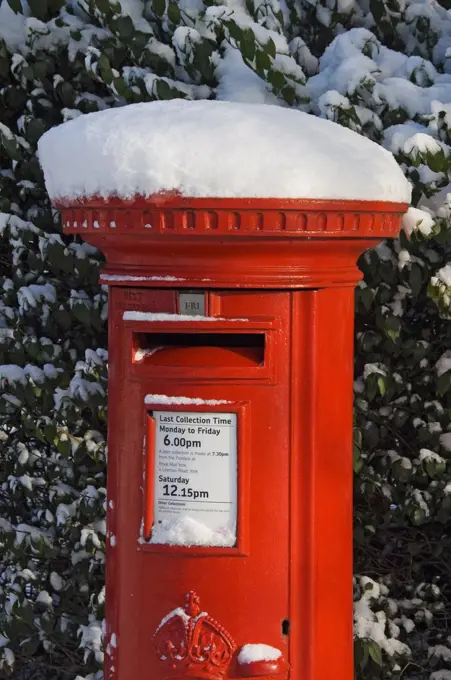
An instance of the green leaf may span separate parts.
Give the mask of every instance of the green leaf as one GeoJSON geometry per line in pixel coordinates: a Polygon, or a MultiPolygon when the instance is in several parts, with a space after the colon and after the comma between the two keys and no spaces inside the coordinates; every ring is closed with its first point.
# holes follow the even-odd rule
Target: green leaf
{"type": "Polygon", "coordinates": [[[282,89],[282,95],[286,102],[291,106],[293,105],[295,101],[296,95],[294,88],[291,86],[287,86],[282,89]]]}
{"type": "Polygon", "coordinates": [[[23,14],[21,0],[7,0],[8,4],[15,14],[23,14]]]}
{"type": "Polygon", "coordinates": [[[414,263],[411,267],[409,274],[409,284],[413,294],[418,295],[421,290],[423,278],[422,270],[418,264],[414,263]]]}
{"type": "Polygon", "coordinates": [[[69,439],[62,440],[61,438],[57,438],[55,442],[56,445],[58,450],[64,457],[68,458],[71,452],[71,444],[69,439]]]}
{"type": "Polygon", "coordinates": [[[97,8],[100,12],[101,13],[105,15],[110,13],[111,9],[110,5],[109,0],[95,0],[95,4],[97,8]]]}
{"type": "Polygon", "coordinates": [[[174,95],[171,87],[167,83],[166,81],[160,79],[156,81],[156,89],[159,100],[164,100],[173,99],[174,95]]]}
{"type": "Polygon", "coordinates": [[[394,341],[399,337],[401,330],[401,322],[399,318],[391,315],[384,320],[384,329],[387,335],[394,341]]]}
{"type": "Polygon", "coordinates": [[[100,75],[102,79],[107,85],[111,83],[113,79],[113,76],[109,60],[108,59],[105,54],[101,54],[98,61],[100,75]]]}
{"type": "Polygon", "coordinates": [[[250,61],[248,62],[253,62],[255,55],[256,48],[255,43],[255,37],[252,29],[248,29],[243,30],[240,38],[239,43],[240,50],[244,59],[250,61]]]}
{"type": "Polygon", "coordinates": [[[386,392],[386,380],[384,376],[380,375],[379,375],[377,379],[377,383],[381,396],[384,396],[386,392]]]}
{"type": "Polygon", "coordinates": [[[420,525],[425,521],[426,517],[425,511],[419,508],[414,509],[413,517],[413,521],[416,525],[420,525]]]}
{"type": "Polygon", "coordinates": [[[82,34],[80,30],[78,29],[74,29],[70,31],[70,35],[73,41],[79,42],[81,40],[82,36],[82,34]]]}
{"type": "Polygon", "coordinates": [[[397,459],[392,464],[392,473],[394,478],[402,482],[407,482],[411,478],[412,474],[412,468],[408,468],[403,465],[401,459],[397,459]]]}
{"type": "Polygon", "coordinates": [[[379,429],[375,423],[371,422],[365,428],[363,432],[363,436],[365,444],[370,450],[377,447],[379,443],[380,439],[380,434],[379,429]]]}
{"type": "Polygon", "coordinates": [[[55,623],[55,619],[53,614],[49,609],[41,615],[40,620],[40,625],[46,634],[52,633],[55,623]]]}
{"type": "Polygon", "coordinates": [[[286,83],[285,75],[278,71],[271,70],[268,71],[268,80],[277,92],[282,90],[286,83]]]}
{"type": "Polygon", "coordinates": [[[72,311],[76,319],[78,319],[80,322],[89,327],[91,324],[91,314],[92,310],[83,303],[79,303],[72,306],[72,311]]]}
{"type": "Polygon", "coordinates": [[[135,30],[134,25],[132,19],[128,16],[123,16],[118,18],[115,22],[115,27],[121,38],[128,39],[133,36],[135,30]]]}
{"type": "Polygon", "coordinates": [[[0,132],[0,140],[4,149],[8,155],[12,160],[18,161],[22,159],[22,153],[20,147],[14,138],[7,137],[0,132]]]}
{"type": "Polygon", "coordinates": [[[174,2],[169,2],[168,8],[167,10],[167,14],[170,21],[176,25],[180,24],[181,17],[181,13],[178,4],[174,2]]]}
{"type": "Polygon", "coordinates": [[[39,647],[40,641],[38,637],[33,638],[29,637],[20,642],[20,651],[26,659],[30,659],[35,655],[39,647]]]}
{"type": "Polygon", "coordinates": [[[434,153],[426,153],[426,162],[430,169],[435,172],[446,172],[448,169],[448,160],[445,156],[443,151],[441,149],[440,152],[434,153]]]}
{"type": "Polygon", "coordinates": [[[271,37],[266,44],[265,47],[268,54],[269,55],[274,59],[276,56],[276,47],[274,42],[271,37]]]}
{"type": "Polygon", "coordinates": [[[152,9],[157,16],[162,17],[166,9],[166,0],[152,0],[152,9]]]}
{"type": "Polygon", "coordinates": [[[34,145],[35,145],[46,130],[45,122],[41,119],[37,118],[32,118],[34,119],[30,120],[26,127],[26,135],[27,141],[34,145]]]}
{"type": "Polygon", "coordinates": [[[427,474],[433,479],[441,477],[446,470],[446,463],[443,461],[431,459],[427,459],[425,462],[425,466],[427,474]]]}
{"type": "Polygon", "coordinates": [[[271,64],[271,61],[269,57],[264,51],[258,50],[256,53],[256,67],[257,71],[263,75],[266,70],[270,68],[271,64]]]}
{"type": "Polygon", "coordinates": [[[378,26],[382,19],[385,14],[385,8],[383,3],[378,0],[370,0],[370,9],[375,21],[378,26]]]}
{"type": "Polygon", "coordinates": [[[75,93],[74,89],[70,83],[64,82],[57,88],[58,95],[64,107],[72,108],[74,106],[75,98],[75,93]]]}
{"type": "Polygon", "coordinates": [[[48,9],[47,0],[28,0],[28,5],[31,11],[32,16],[44,21],[48,18],[48,9]]]}
{"type": "Polygon", "coordinates": [[[355,641],[354,649],[355,653],[355,661],[358,666],[362,669],[367,665],[369,655],[368,650],[368,645],[366,641],[359,638],[358,637],[355,641]]]}
{"type": "Polygon", "coordinates": [[[451,371],[446,371],[440,375],[437,379],[436,385],[437,395],[442,396],[448,392],[451,386],[451,371]]]}
{"type": "Polygon", "coordinates": [[[382,652],[380,647],[375,641],[370,641],[368,644],[368,651],[369,655],[374,662],[381,667],[383,664],[382,652]]]}
{"type": "Polygon", "coordinates": [[[17,611],[17,616],[25,622],[31,629],[33,622],[33,609],[32,605],[28,602],[24,602],[24,604],[17,611]]]}
{"type": "Polygon", "coordinates": [[[226,25],[229,31],[230,36],[236,41],[239,42],[241,39],[242,35],[242,31],[240,27],[233,21],[228,21],[226,25]]]}
{"type": "Polygon", "coordinates": [[[361,449],[358,445],[354,445],[353,450],[353,467],[354,473],[358,474],[363,466],[363,461],[361,455],[361,449]]]}
{"type": "Polygon", "coordinates": [[[367,312],[371,308],[374,298],[374,294],[371,288],[368,286],[364,288],[357,288],[357,298],[363,305],[367,312]]]}
{"type": "Polygon", "coordinates": [[[127,87],[122,78],[118,77],[114,77],[112,82],[113,82],[114,87],[119,96],[125,97],[125,95],[127,91],[127,87]]]}

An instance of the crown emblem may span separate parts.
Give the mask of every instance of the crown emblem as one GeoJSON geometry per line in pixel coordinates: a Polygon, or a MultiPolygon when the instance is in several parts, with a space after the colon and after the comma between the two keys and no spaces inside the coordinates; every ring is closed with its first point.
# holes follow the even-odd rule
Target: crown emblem
{"type": "Polygon", "coordinates": [[[187,594],[184,608],[178,608],[173,611],[163,618],[153,637],[154,650],[161,663],[167,668],[166,680],[176,680],[181,677],[193,680],[224,680],[236,646],[233,640],[224,627],[206,613],[201,611],[199,598],[193,590],[187,594]]]}

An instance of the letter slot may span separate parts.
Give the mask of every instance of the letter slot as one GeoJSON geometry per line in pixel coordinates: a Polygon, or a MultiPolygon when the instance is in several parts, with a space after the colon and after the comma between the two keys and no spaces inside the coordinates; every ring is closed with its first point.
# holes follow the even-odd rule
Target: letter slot
{"type": "Polygon", "coordinates": [[[133,344],[133,363],[151,366],[167,366],[176,367],[180,366],[205,367],[255,368],[263,366],[265,362],[265,333],[212,333],[204,332],[198,333],[186,332],[164,333],[134,333],[133,344]]]}

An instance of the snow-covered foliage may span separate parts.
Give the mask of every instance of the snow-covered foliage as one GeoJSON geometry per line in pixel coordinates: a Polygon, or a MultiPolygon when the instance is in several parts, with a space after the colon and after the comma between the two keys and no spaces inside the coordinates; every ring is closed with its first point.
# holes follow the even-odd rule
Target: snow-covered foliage
{"type": "MultiPolygon", "coordinates": [[[[100,256],[88,246],[62,237],[57,215],[50,208],[36,154],[37,141],[49,127],[89,112],[134,102],[173,98],[218,99],[293,107],[338,122],[391,149],[413,188],[413,204],[399,241],[383,244],[360,259],[364,280],[357,290],[355,415],[356,531],[355,626],[357,676],[369,680],[385,677],[451,680],[450,582],[451,436],[451,229],[451,19],[446,1],[441,0],[308,0],[0,0],[0,272],[2,287],[0,302],[0,672],[6,674],[30,660],[56,677],[98,679],[102,662],[103,578],[105,529],[106,291],[97,285],[100,256]]],[[[323,642],[330,650],[333,673],[333,639],[323,642]]]]}

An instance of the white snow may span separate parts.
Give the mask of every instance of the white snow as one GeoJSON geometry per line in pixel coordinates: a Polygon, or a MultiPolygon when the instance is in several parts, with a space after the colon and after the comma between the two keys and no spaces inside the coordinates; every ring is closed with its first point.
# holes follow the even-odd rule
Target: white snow
{"type": "Polygon", "coordinates": [[[176,617],[180,618],[183,622],[186,627],[191,620],[194,623],[200,619],[208,616],[208,612],[203,611],[195,616],[191,616],[185,612],[184,608],[178,607],[173,610],[163,617],[160,622],[157,628],[157,632],[169,621],[176,617]]]}
{"type": "Polygon", "coordinates": [[[387,369],[385,365],[381,363],[367,363],[364,367],[363,377],[364,377],[365,381],[370,375],[375,374],[385,376],[387,376],[387,369]]]}
{"type": "Polygon", "coordinates": [[[392,626],[387,632],[387,615],[385,611],[373,611],[371,607],[372,603],[380,597],[382,585],[367,577],[360,577],[360,584],[362,591],[360,599],[354,602],[354,632],[357,637],[371,640],[377,643],[389,656],[400,655],[408,655],[410,651],[406,644],[397,639],[400,632],[399,628],[392,626]],[[372,587],[368,587],[370,583],[372,587]]]}
{"type": "Polygon", "coordinates": [[[11,667],[12,667],[15,661],[15,657],[14,653],[11,649],[7,647],[3,647],[3,655],[7,664],[11,667]]]}
{"type": "Polygon", "coordinates": [[[84,658],[85,662],[91,652],[94,652],[95,658],[98,663],[103,663],[103,654],[102,650],[103,642],[103,636],[101,623],[95,619],[91,613],[90,617],[90,621],[88,625],[80,625],[78,631],[78,635],[80,638],[80,642],[79,646],[84,649],[84,658]]]}
{"type": "Polygon", "coordinates": [[[128,281],[132,282],[147,281],[183,281],[186,279],[172,276],[152,276],[148,277],[144,276],[124,275],[118,275],[100,274],[101,281],[110,282],[124,282],[128,281]]]}
{"type": "Polygon", "coordinates": [[[221,100],[259,104],[272,104],[277,105],[278,101],[276,96],[270,92],[264,81],[253,71],[245,65],[240,50],[233,47],[225,43],[224,54],[216,69],[216,75],[218,79],[217,98],[221,100]]]}
{"type": "Polygon", "coordinates": [[[430,675],[430,679],[428,680],[451,680],[451,670],[441,669],[440,670],[432,672],[430,675]]]}
{"type": "Polygon", "coordinates": [[[36,602],[40,602],[46,606],[52,606],[53,602],[52,598],[48,592],[49,591],[43,590],[38,595],[36,599],[36,602]]]}
{"type": "Polygon", "coordinates": [[[51,572],[50,577],[50,582],[52,586],[55,591],[61,591],[63,587],[64,583],[63,579],[62,578],[59,574],[55,572],[51,572]]]}
{"type": "Polygon", "coordinates": [[[161,524],[154,525],[152,529],[152,534],[149,543],[154,544],[163,544],[187,546],[203,546],[226,547],[233,547],[236,542],[236,535],[229,529],[224,529],[224,531],[215,531],[191,517],[184,517],[171,520],[163,520],[161,524]]]}
{"type": "Polygon", "coordinates": [[[170,612],[162,618],[157,628],[157,632],[169,621],[174,618],[177,617],[181,618],[184,622],[184,623],[188,623],[191,617],[181,608],[179,607],[170,612]]]}
{"type": "Polygon", "coordinates": [[[147,394],[144,400],[145,404],[172,405],[212,405],[212,406],[232,403],[230,401],[224,400],[215,400],[213,399],[207,400],[200,398],[192,398],[181,396],[170,396],[158,394],[147,394]]]}
{"type": "Polygon", "coordinates": [[[410,207],[403,218],[403,229],[409,237],[413,231],[418,231],[426,236],[430,234],[435,221],[430,214],[424,210],[410,207]]]}
{"type": "Polygon", "coordinates": [[[447,451],[451,451],[451,432],[446,432],[442,434],[441,434],[439,438],[440,443],[447,451]]]}
{"type": "Polygon", "coordinates": [[[22,484],[23,487],[30,491],[32,491],[32,478],[27,474],[21,475],[23,476],[18,477],[18,481],[22,484]]]}
{"type": "Polygon", "coordinates": [[[137,311],[123,311],[123,320],[142,321],[155,321],[162,322],[167,321],[171,322],[188,321],[216,322],[217,321],[248,321],[248,319],[242,318],[230,318],[216,317],[197,315],[189,315],[165,313],[156,313],[137,311]]]}
{"type": "Polygon", "coordinates": [[[86,114],[49,130],[39,140],[39,156],[44,172],[47,189],[52,199],[72,200],[93,196],[130,198],[137,195],[148,196],[164,192],[178,192],[182,195],[196,197],[256,197],[378,200],[410,202],[410,185],[390,152],[354,132],[339,125],[296,110],[271,105],[208,101],[171,100],[142,103],[86,114]]]}
{"type": "Polygon", "coordinates": [[[438,360],[436,363],[437,376],[440,377],[444,373],[451,370],[451,351],[447,350],[438,360]]]}
{"type": "Polygon", "coordinates": [[[11,51],[19,50],[24,51],[26,43],[26,34],[25,19],[22,14],[15,14],[8,4],[6,1],[0,2],[0,39],[4,40],[11,51]]]}
{"type": "Polygon", "coordinates": [[[436,272],[436,278],[447,286],[451,286],[451,265],[449,264],[448,264],[443,267],[436,272]]]}
{"type": "Polygon", "coordinates": [[[100,384],[83,378],[77,375],[72,378],[68,389],[56,388],[54,395],[55,408],[58,409],[63,408],[65,398],[78,398],[84,401],[89,401],[89,400],[93,394],[102,395],[104,394],[104,390],[100,384]]]}
{"type": "Polygon", "coordinates": [[[135,352],[134,355],[134,359],[136,362],[140,362],[144,360],[145,358],[150,356],[163,349],[163,346],[159,346],[151,349],[142,348],[138,348],[135,352]]]}
{"type": "Polygon", "coordinates": [[[428,657],[434,656],[438,658],[443,659],[443,661],[451,662],[451,649],[444,645],[438,644],[440,645],[430,646],[428,649],[428,657]]]}
{"type": "Polygon", "coordinates": [[[278,649],[265,644],[246,644],[241,649],[237,658],[238,664],[242,665],[260,661],[274,661],[278,659],[282,656],[282,652],[278,649]]]}
{"type": "Polygon", "coordinates": [[[419,457],[420,461],[433,461],[439,463],[443,463],[446,461],[443,457],[436,453],[428,449],[424,448],[422,448],[419,453],[419,457]]]}
{"type": "Polygon", "coordinates": [[[23,368],[18,366],[14,364],[7,364],[5,365],[0,365],[0,380],[5,380],[9,383],[20,383],[25,386],[27,382],[26,375],[23,368]]]}

